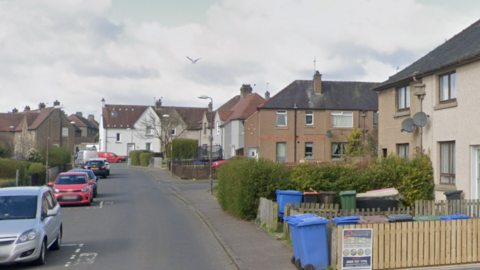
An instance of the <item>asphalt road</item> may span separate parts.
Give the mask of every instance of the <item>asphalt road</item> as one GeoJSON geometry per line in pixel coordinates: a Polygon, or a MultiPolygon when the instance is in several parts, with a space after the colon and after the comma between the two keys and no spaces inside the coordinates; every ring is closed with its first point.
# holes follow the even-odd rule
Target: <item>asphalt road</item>
{"type": "Polygon", "coordinates": [[[99,179],[98,196],[90,207],[84,206],[62,206],[64,232],[62,248],[58,251],[47,251],[46,266],[34,267],[28,264],[7,266],[1,268],[8,269],[113,269],[119,270],[144,269],[198,269],[221,270],[236,269],[227,255],[208,228],[195,213],[171,192],[179,188],[209,188],[209,183],[199,183],[192,185],[182,185],[178,187],[153,180],[146,172],[129,168],[124,165],[112,164],[111,175],[106,179],[99,179]]]}

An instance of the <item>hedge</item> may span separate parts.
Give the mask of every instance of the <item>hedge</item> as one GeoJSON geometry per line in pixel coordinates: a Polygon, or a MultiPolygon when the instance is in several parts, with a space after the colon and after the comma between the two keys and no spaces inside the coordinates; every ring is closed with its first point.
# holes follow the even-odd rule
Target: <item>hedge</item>
{"type": "Polygon", "coordinates": [[[26,182],[29,178],[28,171],[28,167],[27,167],[29,163],[23,161],[15,160],[0,158],[0,179],[16,179],[16,171],[19,170],[19,182],[22,183],[26,182]]]}
{"type": "Polygon", "coordinates": [[[434,186],[432,165],[428,154],[417,154],[409,160],[393,155],[383,159],[365,163],[351,163],[335,162],[318,165],[301,164],[295,167],[287,167],[283,164],[263,159],[258,160],[245,158],[231,160],[221,165],[217,171],[218,194],[217,199],[223,209],[243,219],[255,219],[260,196],[272,200],[276,200],[276,190],[290,190],[307,191],[311,188],[318,191],[332,191],[337,193],[336,201],[339,202],[338,192],[349,190],[355,190],[358,194],[371,190],[393,187],[399,190],[402,195],[401,201],[404,206],[413,206],[416,200],[434,200],[433,190],[434,186]]]}
{"type": "Polygon", "coordinates": [[[31,163],[28,170],[28,174],[33,175],[35,174],[38,175],[38,181],[37,185],[40,186],[45,184],[46,172],[46,168],[43,164],[37,163],[31,163]]]}
{"type": "Polygon", "coordinates": [[[173,153],[173,159],[191,159],[195,158],[195,154],[197,150],[198,146],[198,140],[191,139],[177,138],[171,141],[171,143],[167,145],[166,152],[167,157],[166,158],[170,159],[172,156],[172,154],[170,150],[171,146],[170,144],[172,144],[173,150],[172,148],[173,153]]]}
{"type": "Polygon", "coordinates": [[[131,160],[131,164],[132,166],[136,166],[140,165],[140,154],[145,153],[150,153],[149,151],[145,150],[135,150],[130,152],[129,157],[131,160]]]}
{"type": "Polygon", "coordinates": [[[139,155],[140,165],[145,167],[149,166],[149,162],[150,158],[154,157],[154,153],[150,152],[144,152],[139,155]]]}
{"type": "MultiPolygon", "coordinates": [[[[51,147],[53,148],[49,148],[48,159],[48,165],[50,168],[57,167],[62,171],[64,170],[64,166],[66,163],[70,163],[72,162],[72,158],[71,153],[69,149],[65,147],[51,147]]],[[[43,154],[43,159],[45,162],[46,153],[45,151],[43,154]]]]}

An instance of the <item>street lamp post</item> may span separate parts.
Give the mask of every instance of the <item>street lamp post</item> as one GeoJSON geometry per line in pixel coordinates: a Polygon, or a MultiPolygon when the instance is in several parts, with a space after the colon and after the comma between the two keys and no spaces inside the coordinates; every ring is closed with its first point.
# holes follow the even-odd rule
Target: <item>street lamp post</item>
{"type": "MultiPolygon", "coordinates": [[[[211,119],[210,124],[210,137],[209,135],[210,146],[209,157],[210,173],[209,177],[210,181],[210,192],[212,196],[213,194],[213,188],[212,169],[212,144],[213,138],[212,131],[213,119],[211,119]]],[[[213,109],[213,98],[209,97],[205,95],[203,95],[197,98],[202,99],[210,99],[211,103],[211,107],[210,109],[212,113],[213,109]]],[[[207,116],[207,120],[208,122],[208,118],[207,116]]]]}
{"type": "MultiPolygon", "coordinates": [[[[171,154],[170,157],[171,155],[170,168],[171,176],[173,176],[173,140],[171,140],[170,143],[170,150],[171,154]]],[[[169,115],[168,114],[164,114],[163,116],[162,114],[162,117],[167,118],[169,118],[169,115]]],[[[168,132],[168,129],[167,130],[168,132]]]]}

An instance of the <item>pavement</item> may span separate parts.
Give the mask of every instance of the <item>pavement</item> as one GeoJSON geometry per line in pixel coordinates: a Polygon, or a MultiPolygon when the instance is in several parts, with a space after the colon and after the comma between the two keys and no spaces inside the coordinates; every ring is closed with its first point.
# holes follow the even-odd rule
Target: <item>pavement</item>
{"type": "MultiPolygon", "coordinates": [[[[257,224],[251,221],[246,221],[233,216],[222,210],[215,197],[211,195],[209,190],[193,190],[183,191],[176,189],[171,191],[195,212],[204,222],[211,231],[225,251],[239,270],[263,270],[267,269],[286,270],[295,270],[297,269],[290,261],[293,254],[293,248],[286,245],[285,241],[277,239],[277,235],[273,234],[262,228],[257,224]]],[[[182,180],[171,176],[169,172],[162,169],[149,167],[151,168],[145,168],[157,181],[167,183],[184,183],[191,180],[182,180]]],[[[203,181],[209,182],[209,180],[196,180],[203,181]]]]}

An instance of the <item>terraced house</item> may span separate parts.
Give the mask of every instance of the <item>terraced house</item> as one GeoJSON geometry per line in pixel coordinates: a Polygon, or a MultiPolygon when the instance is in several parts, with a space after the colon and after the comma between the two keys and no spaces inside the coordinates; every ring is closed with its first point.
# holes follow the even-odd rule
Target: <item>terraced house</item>
{"type": "Polygon", "coordinates": [[[435,187],[435,196],[437,200],[445,198],[444,192],[450,190],[463,190],[463,198],[468,199],[480,199],[480,107],[477,103],[480,99],[480,20],[439,46],[374,89],[379,94],[379,141],[380,155],[384,156],[395,153],[407,157],[411,157],[417,148],[430,153],[434,171],[435,187]]]}

